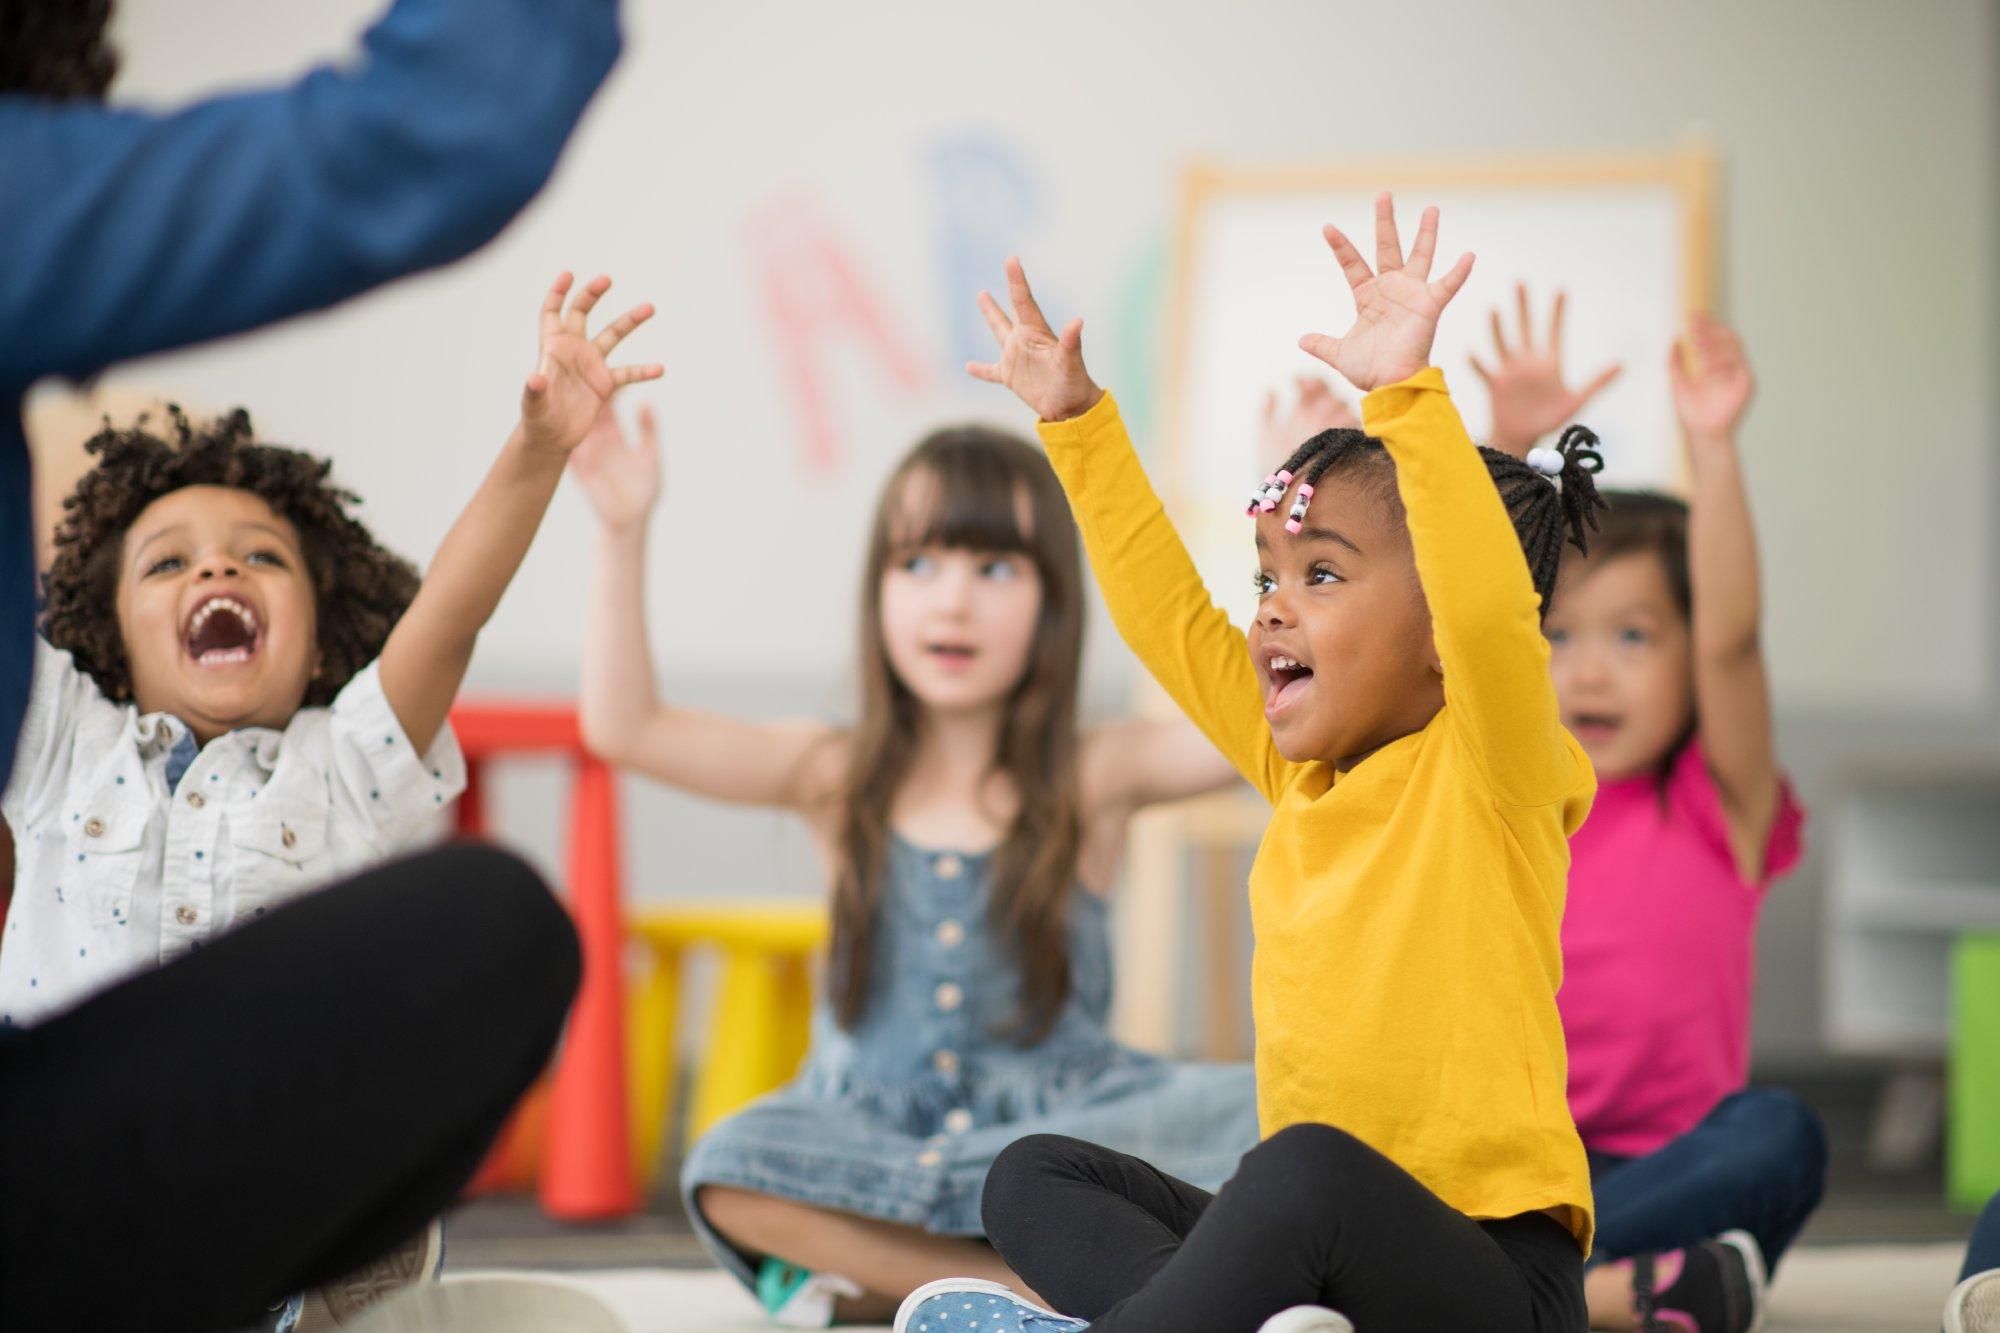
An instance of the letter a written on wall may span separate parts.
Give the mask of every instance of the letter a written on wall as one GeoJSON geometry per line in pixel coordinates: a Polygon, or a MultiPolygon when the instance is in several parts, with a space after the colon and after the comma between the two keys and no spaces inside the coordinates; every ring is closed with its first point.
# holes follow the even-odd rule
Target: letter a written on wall
{"type": "Polygon", "coordinates": [[[831,392],[835,353],[860,348],[877,364],[894,387],[908,396],[923,391],[926,378],[918,358],[892,327],[883,302],[864,279],[854,252],[837,234],[811,197],[789,194],[759,209],[751,221],[751,243],[767,318],[779,351],[783,375],[801,424],[805,465],[818,473],[831,473],[845,460],[831,392]]]}

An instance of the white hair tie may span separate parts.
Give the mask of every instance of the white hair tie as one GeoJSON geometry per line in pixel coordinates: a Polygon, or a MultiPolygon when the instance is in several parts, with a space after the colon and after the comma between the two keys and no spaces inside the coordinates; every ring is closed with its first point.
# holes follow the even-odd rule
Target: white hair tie
{"type": "Polygon", "coordinates": [[[1554,481],[1560,477],[1566,462],[1564,454],[1556,448],[1539,446],[1529,450],[1524,461],[1536,471],[1554,481]]]}

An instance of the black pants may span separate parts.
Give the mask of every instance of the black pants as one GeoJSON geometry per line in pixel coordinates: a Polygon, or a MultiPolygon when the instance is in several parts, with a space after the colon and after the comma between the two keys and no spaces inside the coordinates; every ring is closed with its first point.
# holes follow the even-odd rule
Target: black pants
{"type": "Polygon", "coordinates": [[[405,859],[304,898],[163,969],[138,977],[0,1045],[0,1329],[212,1330],[252,1322],[273,1298],[329,1280],[407,1239],[453,1200],[552,1048],[580,973],[576,939],[565,914],[524,863],[493,849],[460,845],[405,859]]]}
{"type": "Polygon", "coordinates": [[[1582,1255],[1570,1231],[1541,1213],[1479,1224],[1452,1209],[1392,1161],[1343,1131],[1322,1125],[1294,1125],[1247,1153],[1236,1176],[1213,1196],[1129,1156],[1062,1136],[1036,1135],[1016,1142],[997,1158],[984,1189],[983,1216],[988,1237],[1012,1269],[1054,1307],[1104,1333],[1253,1333],[1269,1316],[1294,1305],[1319,1304],[1341,1311],[1364,1333],[1472,1328],[1487,1333],[1581,1333],[1586,1328],[1582,1255]]]}

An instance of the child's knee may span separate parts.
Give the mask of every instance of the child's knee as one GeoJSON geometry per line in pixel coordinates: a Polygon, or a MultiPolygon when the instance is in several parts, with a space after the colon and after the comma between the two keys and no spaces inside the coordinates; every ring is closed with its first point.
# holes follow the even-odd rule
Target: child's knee
{"type": "Polygon", "coordinates": [[[998,1154],[988,1172],[981,1199],[982,1225],[989,1239],[1007,1235],[1012,1222],[1034,1206],[1050,1181],[1076,1175],[1077,1153],[1087,1145],[1066,1136],[1051,1134],[1031,1134],[1016,1140],[998,1154]]]}
{"type": "Polygon", "coordinates": [[[1284,1128],[1263,1141],[1247,1155],[1238,1175],[1254,1172],[1258,1175],[1323,1182],[1345,1180],[1380,1158],[1379,1154],[1348,1132],[1322,1123],[1299,1123],[1284,1128]]]}
{"type": "Polygon", "coordinates": [[[761,1193],[720,1185],[706,1185],[695,1190],[694,1205],[701,1216],[713,1229],[738,1248],[762,1253],[772,1244],[781,1219],[782,1201],[761,1193]]]}
{"type": "Polygon", "coordinates": [[[1823,1127],[1814,1112],[1796,1094],[1777,1088],[1753,1088],[1735,1094],[1728,1106],[1730,1117],[1750,1129],[1748,1149],[1757,1160],[1791,1163],[1803,1183],[1811,1185],[1816,1198],[1827,1171],[1828,1151],[1823,1127]]]}

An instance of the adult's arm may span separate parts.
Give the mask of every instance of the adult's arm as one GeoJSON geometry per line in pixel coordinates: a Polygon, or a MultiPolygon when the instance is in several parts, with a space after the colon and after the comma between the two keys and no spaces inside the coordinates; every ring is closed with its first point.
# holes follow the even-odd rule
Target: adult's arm
{"type": "Polygon", "coordinates": [[[584,106],[611,67],[620,46],[617,0],[401,0],[366,34],[359,63],[318,68],[287,88],[219,97],[169,114],[0,95],[0,310],[0,385],[21,388],[49,373],[83,377],[119,360],[214,338],[334,303],[385,281],[462,256],[492,237],[543,185],[584,106]]]}

